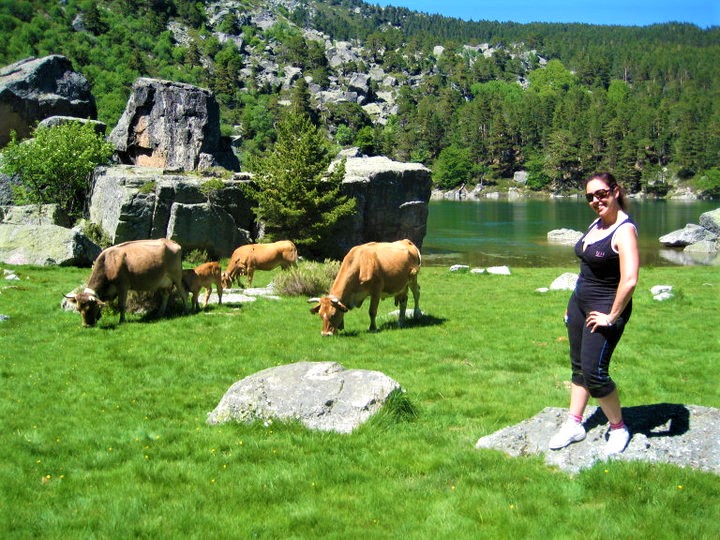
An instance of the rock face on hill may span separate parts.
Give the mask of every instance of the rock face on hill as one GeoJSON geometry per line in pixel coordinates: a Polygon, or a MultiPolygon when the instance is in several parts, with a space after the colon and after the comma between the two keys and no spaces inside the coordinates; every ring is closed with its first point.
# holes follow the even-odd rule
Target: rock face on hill
{"type": "Polygon", "coordinates": [[[4,67],[0,71],[0,147],[4,146],[10,141],[10,131],[16,131],[19,138],[28,138],[38,121],[54,116],[67,116],[85,119],[95,119],[97,115],[97,108],[87,80],[84,76],[74,71],[70,60],[60,55],[52,55],[42,58],[29,58],[4,67]]]}
{"type": "Polygon", "coordinates": [[[132,92],[125,110],[118,123],[109,136],[109,140],[114,143],[121,163],[134,165],[190,171],[219,166],[235,171],[239,170],[239,163],[231,148],[229,139],[221,136],[219,105],[210,91],[186,84],[140,77],[133,85],[132,92]]]}

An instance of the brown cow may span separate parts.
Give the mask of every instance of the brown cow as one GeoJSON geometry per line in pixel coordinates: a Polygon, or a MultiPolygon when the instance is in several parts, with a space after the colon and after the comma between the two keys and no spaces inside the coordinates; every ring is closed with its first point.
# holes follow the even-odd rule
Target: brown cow
{"type": "Polygon", "coordinates": [[[187,312],[186,295],[182,282],[181,246],[169,239],[160,239],[131,241],[112,246],[102,251],[93,264],[93,269],[86,287],[83,292],[66,296],[70,302],[76,305],[82,316],[84,326],[94,326],[101,317],[101,308],[117,296],[120,315],[119,323],[124,322],[127,296],[129,290],[144,291],[162,290],[163,296],[159,313],[160,317],[164,313],[172,285],[176,287],[187,312]]]}
{"type": "Polygon", "coordinates": [[[207,307],[213,284],[216,286],[219,301],[218,304],[222,304],[222,297],[223,289],[221,281],[221,270],[220,265],[216,262],[206,262],[192,269],[184,269],[182,278],[185,289],[192,294],[192,307],[195,311],[199,311],[199,304],[198,299],[199,293],[202,288],[206,288],[206,293],[203,308],[207,307]]]}
{"type": "Polygon", "coordinates": [[[393,296],[399,308],[399,325],[404,323],[408,297],[408,288],[412,291],[414,302],[414,317],[419,317],[421,313],[419,307],[419,286],[417,282],[417,275],[420,269],[421,257],[418,249],[409,239],[388,243],[379,243],[373,242],[353,247],[345,257],[328,295],[318,299],[310,299],[309,302],[319,302],[309,311],[320,314],[323,325],[321,336],[333,335],[336,330],[342,330],[344,326],[344,313],[355,307],[360,307],[366,297],[371,296],[369,311],[370,321],[369,331],[376,331],[376,317],[379,303],[382,298],[393,296]]]}
{"type": "Polygon", "coordinates": [[[229,289],[236,278],[241,287],[240,276],[246,274],[248,279],[248,287],[252,286],[254,271],[259,270],[269,271],[279,266],[283,269],[293,266],[297,263],[298,258],[296,246],[289,239],[267,244],[249,244],[238,247],[233,253],[229,261],[226,271],[223,275],[222,285],[229,289]]]}

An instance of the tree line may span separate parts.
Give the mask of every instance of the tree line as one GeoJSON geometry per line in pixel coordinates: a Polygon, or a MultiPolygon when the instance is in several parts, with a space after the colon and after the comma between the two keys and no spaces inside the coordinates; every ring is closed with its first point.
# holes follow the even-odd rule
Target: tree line
{"type": "Polygon", "coordinates": [[[91,82],[102,121],[114,126],[123,110],[133,81],[140,76],[164,78],[212,88],[221,104],[225,134],[241,125],[243,162],[270,150],[277,136],[276,125],[285,97],[279,89],[258,85],[240,74],[248,65],[248,50],[260,50],[272,41],[281,63],[298,66],[322,85],[332,74],[320,45],[302,36],[301,27],[313,27],[336,39],[358,40],[363,46],[359,64],[339,68],[346,71],[362,70],[374,62],[401,80],[423,74],[421,85],[401,87],[397,112],[385,125],[373,124],[358,104],[341,104],[317,111],[303,86],[291,90],[311,119],[339,145],[356,144],[367,154],[383,154],[395,159],[420,161],[432,168],[434,182],[445,189],[464,183],[501,181],[519,170],[527,171],[531,189],[573,190],[592,169],[610,169],[633,189],[664,194],[670,177],[690,181],[710,195],[720,195],[720,52],[720,29],[676,23],[639,27],[536,23],[522,24],[482,20],[464,21],[392,7],[383,8],[356,0],[334,0],[301,2],[293,11],[278,7],[283,22],[264,30],[251,25],[244,13],[259,0],[242,0],[226,16],[209,21],[203,0],[70,0],[62,4],[49,0],[18,0],[0,4],[0,62],[4,65],[29,56],[64,53],[91,82]],[[167,25],[175,20],[188,27],[189,42],[176,43],[167,25]],[[214,31],[243,37],[244,51],[230,41],[220,42],[214,31]],[[487,57],[475,47],[484,43],[495,51],[487,57]],[[438,44],[445,48],[440,56],[433,52],[438,44]]]}

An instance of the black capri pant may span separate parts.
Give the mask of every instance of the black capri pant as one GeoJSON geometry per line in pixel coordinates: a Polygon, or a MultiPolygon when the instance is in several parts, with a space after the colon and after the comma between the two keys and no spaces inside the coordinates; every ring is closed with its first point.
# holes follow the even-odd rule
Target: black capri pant
{"type": "Polygon", "coordinates": [[[600,327],[593,333],[586,325],[587,314],[591,311],[609,312],[611,306],[605,305],[584,305],[574,293],[569,300],[566,321],[569,339],[572,374],[572,382],[587,389],[593,398],[601,398],[610,394],[615,390],[616,386],[609,374],[609,364],[615,348],[621,337],[632,312],[632,302],[630,302],[616,322],[611,327],[600,327]]]}

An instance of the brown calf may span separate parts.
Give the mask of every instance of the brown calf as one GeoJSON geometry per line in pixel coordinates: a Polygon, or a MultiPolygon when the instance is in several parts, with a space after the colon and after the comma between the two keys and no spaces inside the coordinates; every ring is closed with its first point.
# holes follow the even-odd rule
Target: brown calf
{"type": "Polygon", "coordinates": [[[192,269],[184,269],[182,278],[184,287],[192,294],[192,306],[195,311],[199,311],[199,304],[198,299],[199,293],[202,288],[206,288],[206,293],[203,308],[207,307],[213,284],[216,286],[219,300],[218,304],[222,304],[222,297],[223,289],[221,281],[222,272],[220,266],[217,262],[206,262],[192,269]]]}

